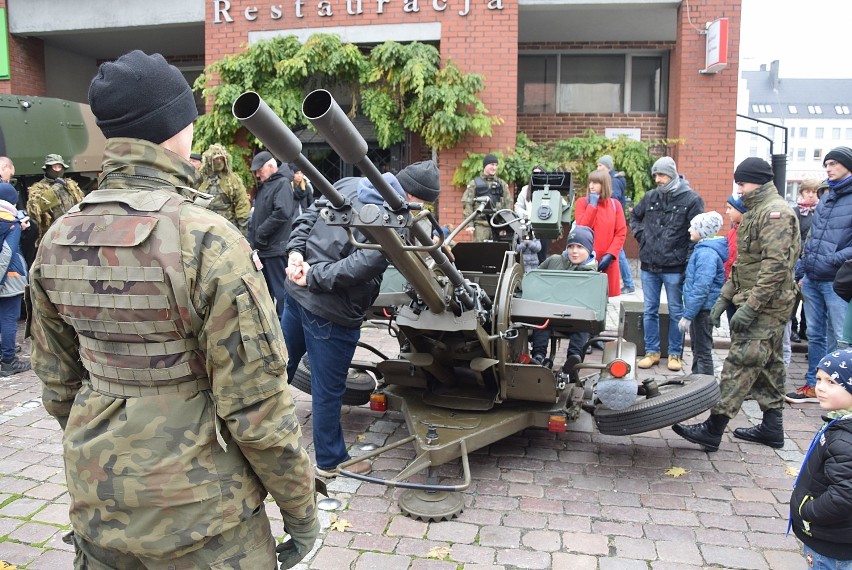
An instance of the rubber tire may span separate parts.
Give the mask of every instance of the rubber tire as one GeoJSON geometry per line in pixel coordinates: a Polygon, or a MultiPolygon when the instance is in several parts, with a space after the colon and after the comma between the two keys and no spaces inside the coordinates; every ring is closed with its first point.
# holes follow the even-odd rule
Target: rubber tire
{"type": "Polygon", "coordinates": [[[631,435],[656,430],[694,417],[714,406],[720,400],[720,391],[718,383],[712,375],[690,375],[683,378],[687,383],[683,386],[665,386],[661,388],[661,394],[655,398],[638,400],[633,406],[619,411],[611,410],[599,405],[594,411],[594,419],[600,433],[607,435],[631,435]]]}
{"type": "MultiPolygon", "coordinates": [[[[346,383],[346,389],[342,398],[343,405],[358,406],[366,404],[370,401],[370,396],[375,388],[376,384],[373,376],[367,372],[350,368],[346,383]]],[[[311,394],[311,385],[310,366],[307,354],[305,354],[299,364],[290,385],[309,395],[311,394]]]]}

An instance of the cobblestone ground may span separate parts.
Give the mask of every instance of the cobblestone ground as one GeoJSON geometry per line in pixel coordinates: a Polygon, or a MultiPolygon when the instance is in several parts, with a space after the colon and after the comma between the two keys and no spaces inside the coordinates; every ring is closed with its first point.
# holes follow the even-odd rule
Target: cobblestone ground
{"type": "MultiPolygon", "coordinates": [[[[709,454],[677,437],[669,428],[629,437],[603,436],[585,425],[563,434],[529,429],[470,455],[473,484],[463,494],[465,509],[456,520],[428,523],[413,520],[400,513],[396,499],[401,491],[341,478],[329,483],[330,494],[343,505],[337,511],[322,511],[323,533],[301,568],[323,569],[442,570],[497,568],[596,570],[683,570],[705,568],[799,570],[804,566],[795,537],[785,537],[788,499],[795,471],[821,420],[817,404],[785,408],[786,447],[778,451],[733,439],[730,430],[760,421],[756,403],[747,401],[724,437],[720,452],[709,454]],[[329,528],[333,516],[352,525],[341,531],[329,528]],[[677,479],[665,474],[670,467],[681,467],[687,472],[677,479]]],[[[26,570],[71,568],[72,554],[60,537],[68,531],[68,498],[63,470],[60,429],[41,406],[38,379],[31,372],[0,380],[0,560],[26,570]]],[[[345,407],[341,422],[354,456],[364,443],[382,444],[404,438],[408,433],[401,415],[345,407]]],[[[414,455],[413,449],[401,448],[374,463],[375,474],[388,477],[414,455]]],[[[306,447],[311,450],[310,398],[294,389],[306,447]]],[[[806,367],[806,355],[795,352],[786,384],[790,390],[800,383],[806,367]]],[[[461,479],[461,466],[454,461],[439,470],[446,483],[461,479]]],[[[282,535],[281,518],[272,502],[267,506],[278,535],[282,535]]],[[[376,331],[367,331],[364,336],[385,344],[376,331]]],[[[716,350],[717,366],[725,358],[725,349],[716,350]]],[[[674,374],[660,367],[645,374],[674,374]]]]}

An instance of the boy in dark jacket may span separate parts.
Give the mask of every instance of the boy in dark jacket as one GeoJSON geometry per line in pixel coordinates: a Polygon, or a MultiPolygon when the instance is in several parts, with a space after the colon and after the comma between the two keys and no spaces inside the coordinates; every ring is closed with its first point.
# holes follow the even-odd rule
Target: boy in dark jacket
{"type": "Polygon", "coordinates": [[[687,265],[684,284],[683,303],[683,315],[678,324],[678,329],[685,334],[688,330],[692,343],[693,357],[692,374],[714,375],[712,352],[713,344],[710,311],[718,298],[725,279],[724,263],[728,255],[727,239],[716,235],[723,223],[722,216],[714,211],[694,216],[691,221],[689,231],[691,241],[697,243],[687,265]]]}
{"type": "Polygon", "coordinates": [[[833,569],[848,568],[852,560],[852,349],[847,348],[830,353],[823,357],[818,365],[816,393],[821,408],[828,412],[823,418],[827,421],[817,433],[805,456],[790,499],[790,523],[795,534],[804,544],[803,550],[809,568],[833,569]]]}

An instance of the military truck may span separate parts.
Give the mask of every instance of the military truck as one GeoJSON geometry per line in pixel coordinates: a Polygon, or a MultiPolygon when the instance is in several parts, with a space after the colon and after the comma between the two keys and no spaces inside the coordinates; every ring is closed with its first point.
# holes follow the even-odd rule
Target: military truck
{"type": "MultiPolygon", "coordinates": [[[[42,168],[46,154],[60,154],[69,166],[66,176],[75,179],[85,193],[93,187],[102,161],[105,139],[88,105],[61,99],[31,96],[9,95],[0,95],[0,156],[9,156],[15,167],[15,176],[12,182],[19,192],[19,209],[25,209],[29,187],[44,176],[42,168]]],[[[37,230],[33,226],[22,235],[22,251],[28,263],[32,263],[35,253],[34,243],[37,237],[37,230]]]]}
{"type": "MultiPolygon", "coordinates": [[[[367,144],[327,90],[310,92],[303,103],[303,115],[347,163],[357,166],[384,197],[384,205],[360,204],[343,196],[301,153],[301,142],[255,92],[244,93],[233,104],[233,113],[278,159],[298,165],[325,197],[317,202],[328,225],[347,229],[354,246],[381,250],[391,263],[376,303],[400,342],[399,354],[384,355],[375,349],[376,362],[360,368],[376,375],[376,387],[370,395],[371,409],[402,412],[410,435],[339,465],[341,475],[401,489],[399,508],[407,515],[427,521],[454,518],[465,506],[461,492],[471,485],[470,453],[532,426],[562,433],[569,423],[593,420],[599,432],[609,435],[629,435],[658,429],[698,415],[719,401],[719,387],[713,376],[691,374],[675,380],[652,378],[639,382],[636,373],[636,344],[626,341],[622,334],[604,335],[607,289],[605,273],[535,270],[525,275],[514,248],[498,242],[457,244],[453,262],[445,253],[443,233],[435,217],[421,205],[399,197],[366,156],[367,144]],[[553,370],[554,343],[547,362],[531,361],[528,340],[532,331],[546,326],[555,338],[575,332],[587,332],[606,343],[600,363],[580,362],[564,370],[553,370]],[[347,471],[352,462],[385,454],[410,443],[415,449],[415,458],[397,473],[384,478],[347,471]],[[437,467],[453,460],[461,460],[462,482],[440,483],[437,467]],[[350,229],[357,228],[371,243],[355,243],[350,229]]],[[[562,194],[570,186],[555,174],[544,176],[533,196],[534,226],[542,237],[556,237],[570,217],[571,197],[562,194]]],[[[469,225],[476,215],[487,215],[492,227],[511,227],[516,235],[524,226],[509,209],[487,213],[487,199],[456,230],[469,225]]],[[[301,362],[302,376],[311,373],[301,362]]]]}

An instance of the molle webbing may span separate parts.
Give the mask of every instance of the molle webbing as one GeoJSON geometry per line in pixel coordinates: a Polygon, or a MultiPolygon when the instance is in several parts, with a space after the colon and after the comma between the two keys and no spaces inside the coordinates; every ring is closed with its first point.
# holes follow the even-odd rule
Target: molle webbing
{"type": "Polygon", "coordinates": [[[202,378],[177,384],[151,386],[133,385],[113,382],[99,378],[92,377],[88,382],[94,390],[104,394],[122,397],[141,397],[181,393],[190,394],[212,389],[208,378],[202,378]]]}
{"type": "Polygon", "coordinates": [[[94,280],[99,281],[136,281],[159,282],[164,281],[164,273],[162,267],[117,266],[113,267],[66,265],[54,265],[46,264],[41,266],[43,278],[83,280],[88,281],[94,280]]]}
{"type": "Polygon", "coordinates": [[[163,295],[121,295],[90,293],[76,293],[64,291],[58,291],[48,290],[47,294],[52,303],[60,305],[68,305],[92,308],[142,310],[150,309],[157,310],[169,309],[169,299],[163,295]]]}
{"type": "Polygon", "coordinates": [[[197,339],[193,338],[162,342],[154,342],[134,343],[103,341],[79,334],[78,339],[81,347],[97,352],[139,357],[159,357],[197,350],[199,346],[197,339]]]}
{"type": "Polygon", "coordinates": [[[132,335],[146,335],[178,332],[178,328],[175,321],[133,321],[129,322],[113,321],[107,321],[69,317],[63,315],[62,319],[79,332],[87,332],[109,334],[132,335]]]}

